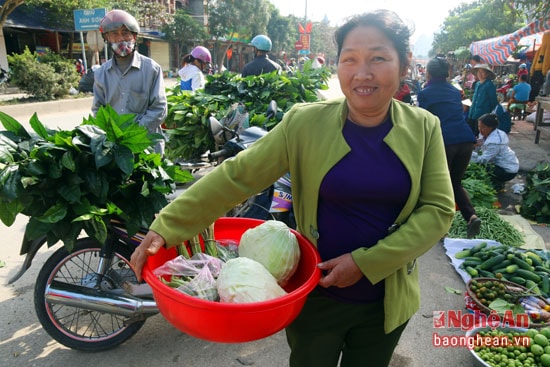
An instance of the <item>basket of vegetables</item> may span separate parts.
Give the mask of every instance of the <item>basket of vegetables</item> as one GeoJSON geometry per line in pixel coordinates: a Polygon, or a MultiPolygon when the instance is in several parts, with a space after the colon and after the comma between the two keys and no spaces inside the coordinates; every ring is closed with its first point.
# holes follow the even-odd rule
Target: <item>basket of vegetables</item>
{"type": "MultiPolygon", "coordinates": [[[[148,258],[143,270],[144,279],[153,288],[153,294],[160,312],[174,327],[194,337],[214,342],[235,343],[252,341],[267,337],[285,328],[296,318],[303,306],[307,296],[319,282],[320,272],[317,266],[320,260],[317,250],[304,236],[287,227],[287,234],[257,233],[259,229],[274,221],[266,221],[244,218],[220,218],[214,224],[214,236],[217,243],[229,243],[237,246],[237,255],[228,257],[215,275],[216,289],[207,292],[201,291],[201,298],[187,291],[191,286],[192,279],[176,288],[172,286],[174,276],[159,276],[158,270],[180,258],[177,248],[162,249],[155,255],[148,258]],[[267,242],[279,247],[288,245],[281,243],[290,234],[296,241],[296,250],[286,250],[282,253],[272,252],[263,243],[262,237],[267,236],[267,242]],[[260,259],[252,260],[256,256],[263,256],[266,261],[260,259]],[[271,266],[279,260],[278,266],[271,266]],[[253,242],[253,246],[249,246],[247,242],[253,242]],[[239,252],[246,252],[245,256],[239,252]]],[[[206,240],[200,240],[204,250],[209,246],[206,240]]]]}
{"type": "Polygon", "coordinates": [[[550,367],[550,349],[549,344],[550,332],[550,328],[534,329],[502,327],[494,328],[485,327],[472,329],[467,332],[465,340],[469,343],[467,346],[475,360],[474,365],[480,367],[503,366],[525,366],[550,367]]]}
{"type": "Polygon", "coordinates": [[[541,297],[539,293],[513,282],[502,279],[492,278],[473,278],[467,284],[467,293],[473,301],[483,313],[488,314],[495,312],[501,315],[510,310],[514,314],[525,314],[529,316],[529,326],[539,328],[550,326],[550,305],[546,299],[541,297]]]}

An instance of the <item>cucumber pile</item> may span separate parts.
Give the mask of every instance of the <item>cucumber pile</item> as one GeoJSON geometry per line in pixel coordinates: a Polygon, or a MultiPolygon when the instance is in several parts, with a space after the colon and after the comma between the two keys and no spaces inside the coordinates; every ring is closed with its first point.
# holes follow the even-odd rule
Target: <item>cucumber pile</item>
{"type": "Polygon", "coordinates": [[[534,293],[542,296],[546,298],[550,296],[550,262],[547,257],[545,251],[523,249],[506,245],[493,246],[489,247],[486,242],[482,242],[477,245],[469,249],[465,249],[455,254],[455,258],[463,261],[459,267],[465,271],[473,278],[481,277],[503,279],[519,284],[527,288],[534,293]]]}

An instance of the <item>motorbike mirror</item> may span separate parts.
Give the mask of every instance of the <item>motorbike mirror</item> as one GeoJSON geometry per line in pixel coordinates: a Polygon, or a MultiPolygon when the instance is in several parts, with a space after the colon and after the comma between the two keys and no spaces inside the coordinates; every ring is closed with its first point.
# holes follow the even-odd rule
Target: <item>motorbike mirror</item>
{"type": "Polygon", "coordinates": [[[213,137],[216,144],[221,146],[222,145],[229,140],[234,137],[238,137],[238,133],[236,130],[234,131],[225,126],[221,123],[214,117],[210,115],[209,119],[210,129],[213,137]]]}
{"type": "Polygon", "coordinates": [[[276,115],[278,106],[275,100],[271,100],[271,102],[270,102],[267,110],[267,114],[268,118],[276,115]]]}
{"type": "Polygon", "coordinates": [[[214,136],[218,135],[223,129],[223,126],[215,117],[211,116],[210,115],[209,120],[210,128],[213,135],[214,136]]]}

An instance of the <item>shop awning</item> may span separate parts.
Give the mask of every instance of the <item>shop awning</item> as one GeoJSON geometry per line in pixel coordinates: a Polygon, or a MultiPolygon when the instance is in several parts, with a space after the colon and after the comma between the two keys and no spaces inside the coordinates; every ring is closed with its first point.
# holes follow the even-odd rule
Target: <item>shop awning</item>
{"type": "Polygon", "coordinates": [[[517,47],[520,42],[528,42],[528,40],[522,41],[525,38],[539,33],[542,35],[546,31],[550,31],[550,18],[543,20],[537,20],[514,32],[506,35],[480,41],[474,42],[470,45],[470,51],[472,55],[478,55],[484,59],[487,63],[494,65],[504,65],[509,57],[517,47]]]}

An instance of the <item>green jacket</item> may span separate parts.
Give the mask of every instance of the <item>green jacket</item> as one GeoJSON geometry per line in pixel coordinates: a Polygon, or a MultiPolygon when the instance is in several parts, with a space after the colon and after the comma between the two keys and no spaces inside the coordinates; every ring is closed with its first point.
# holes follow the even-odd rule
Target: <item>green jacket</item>
{"type": "MultiPolygon", "coordinates": [[[[176,245],[198,233],[238,203],[267,187],[288,171],[292,179],[293,202],[298,230],[316,246],[317,240],[317,211],[319,187],[324,176],[350,149],[341,133],[348,111],[345,98],[314,103],[295,105],[274,129],[250,148],[225,162],[194,184],[185,192],[162,210],[151,226],[152,230],[162,235],[168,246],[176,245]]],[[[454,198],[448,171],[439,119],[423,109],[412,107],[394,100],[391,105],[392,128],[385,140],[398,156],[410,174],[412,186],[409,198],[396,222],[400,227],[371,248],[359,248],[351,254],[364,274],[372,283],[385,282],[385,331],[389,332],[405,322],[419,309],[420,293],[415,260],[439,241],[449,228],[455,211],[454,198]]]]}

